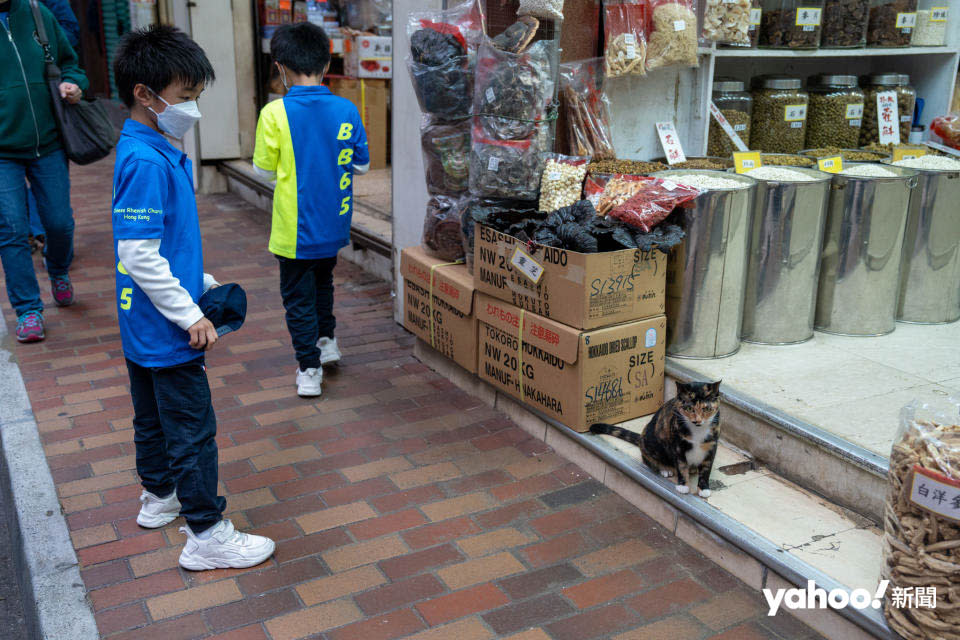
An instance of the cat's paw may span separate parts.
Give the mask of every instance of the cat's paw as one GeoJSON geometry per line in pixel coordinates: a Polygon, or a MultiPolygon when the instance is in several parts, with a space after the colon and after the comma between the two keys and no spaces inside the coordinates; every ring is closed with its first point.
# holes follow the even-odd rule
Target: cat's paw
{"type": "Polygon", "coordinates": [[[660,475],[665,478],[669,478],[669,477],[673,476],[673,472],[666,470],[660,470],[660,475]]]}
{"type": "Polygon", "coordinates": [[[700,489],[699,492],[699,496],[703,498],[709,498],[711,494],[711,490],[709,489],[700,489]]]}
{"type": "Polygon", "coordinates": [[[684,484],[679,484],[675,485],[677,491],[681,494],[687,494],[691,491],[690,490],[688,486],[684,484]]]}

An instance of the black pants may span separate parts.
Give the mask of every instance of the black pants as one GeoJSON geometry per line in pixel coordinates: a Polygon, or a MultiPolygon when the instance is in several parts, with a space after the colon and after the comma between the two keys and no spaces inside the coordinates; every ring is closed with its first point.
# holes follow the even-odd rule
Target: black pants
{"type": "Polygon", "coordinates": [[[217,495],[218,475],[218,453],[215,439],[216,421],[202,358],[178,366],[159,368],[147,368],[127,360],[134,411],[133,423],[137,470],[144,488],[158,497],[166,497],[175,490],[182,506],[181,513],[194,533],[200,533],[219,522],[226,505],[225,497],[217,495]]]}
{"type": "Polygon", "coordinates": [[[316,344],[320,338],[333,338],[336,322],[333,313],[334,294],[333,273],[338,257],[318,259],[291,259],[279,256],[281,293],[286,313],[286,322],[301,371],[320,367],[320,351],[316,344]]]}

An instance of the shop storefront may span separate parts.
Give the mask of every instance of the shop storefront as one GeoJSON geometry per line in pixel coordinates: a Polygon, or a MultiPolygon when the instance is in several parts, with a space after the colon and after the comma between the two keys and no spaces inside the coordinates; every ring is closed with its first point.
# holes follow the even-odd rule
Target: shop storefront
{"type": "MultiPolygon", "coordinates": [[[[883,557],[881,545],[890,450],[904,436],[898,410],[913,399],[957,412],[946,398],[960,388],[960,214],[953,191],[960,182],[960,155],[950,113],[957,79],[960,30],[948,7],[929,2],[652,1],[604,3],[524,0],[506,7],[396,1],[394,43],[397,69],[406,58],[409,74],[394,86],[394,146],[424,160],[394,166],[394,233],[397,267],[397,319],[421,338],[421,353],[435,367],[454,360],[451,377],[523,407],[547,425],[585,433],[593,422],[625,423],[639,431],[678,382],[723,379],[725,467],[752,468],[750,479],[721,476],[708,502],[713,509],[847,586],[876,589],[883,557]],[[809,536],[781,536],[759,504],[775,509],[773,478],[850,517],[819,532],[808,517],[809,536]],[[836,547],[806,556],[827,534],[838,537],[836,547]]],[[[893,624],[922,638],[939,624],[957,624],[948,613],[929,621],[924,613],[893,624]]],[[[861,629],[884,629],[883,616],[874,610],[857,623],[861,629]]],[[[953,549],[948,529],[930,542],[953,549]]],[[[884,577],[905,580],[899,572],[888,562],[884,577]]]]}

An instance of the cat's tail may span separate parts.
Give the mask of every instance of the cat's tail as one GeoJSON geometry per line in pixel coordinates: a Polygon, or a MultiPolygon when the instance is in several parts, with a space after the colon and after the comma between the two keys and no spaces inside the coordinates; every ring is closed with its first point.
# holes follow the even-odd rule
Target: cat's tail
{"type": "Polygon", "coordinates": [[[603,423],[595,423],[590,428],[590,432],[599,435],[607,435],[621,439],[634,445],[639,446],[641,442],[641,434],[609,424],[603,423]]]}

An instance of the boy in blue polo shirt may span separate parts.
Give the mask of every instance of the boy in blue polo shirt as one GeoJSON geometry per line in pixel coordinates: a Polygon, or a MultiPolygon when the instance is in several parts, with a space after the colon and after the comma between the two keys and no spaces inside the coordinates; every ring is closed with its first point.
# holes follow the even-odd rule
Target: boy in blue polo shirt
{"type": "Polygon", "coordinates": [[[271,53],[287,92],[284,98],[265,105],[258,122],[253,163],[258,173],[276,182],[269,250],[277,256],[280,267],[281,290],[287,323],[299,365],[296,381],[299,396],[305,397],[321,396],[322,365],[337,363],[341,356],[334,334],[333,295],[333,273],[339,249],[349,244],[352,210],[352,175],[367,172],[370,163],[366,135],[359,113],[351,101],[335,96],[321,83],[330,63],[330,40],[323,29],[310,23],[281,26],[271,39],[271,53]]]}
{"type": "Polygon", "coordinates": [[[185,569],[243,568],[262,563],[274,552],[274,542],[267,538],[240,533],[222,515],[226,501],[217,495],[218,471],[215,418],[202,353],[213,347],[218,335],[197,304],[202,293],[217,284],[203,269],[202,248],[190,159],[166,140],[163,134],[179,139],[201,118],[196,100],[215,73],[202,49],[184,34],[170,26],[157,26],[127,34],[117,49],[114,68],[119,94],[131,111],[117,146],[113,191],[112,217],[116,256],[116,283],[119,325],[130,381],[137,469],[144,489],[137,523],[146,528],[161,528],[183,514],[188,526],[180,528],[188,538],[178,562],[185,569]]]}

